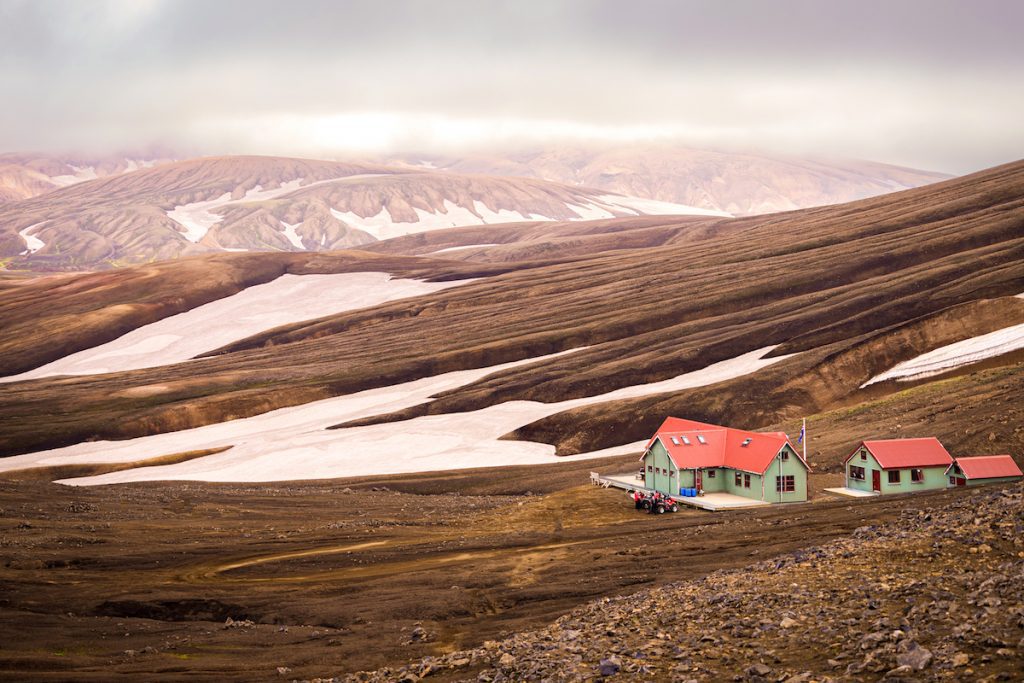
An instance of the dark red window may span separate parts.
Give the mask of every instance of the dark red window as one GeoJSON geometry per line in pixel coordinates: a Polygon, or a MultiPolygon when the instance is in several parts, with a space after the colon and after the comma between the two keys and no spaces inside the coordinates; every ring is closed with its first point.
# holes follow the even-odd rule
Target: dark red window
{"type": "Polygon", "coordinates": [[[779,492],[795,492],[795,475],[776,476],[776,490],[779,492]]]}
{"type": "Polygon", "coordinates": [[[743,475],[744,479],[744,488],[750,488],[751,482],[751,478],[750,474],[745,474],[743,475]]]}
{"type": "Polygon", "coordinates": [[[911,469],[911,481],[914,483],[922,483],[924,480],[923,473],[923,469],[911,469]]]}
{"type": "Polygon", "coordinates": [[[899,484],[901,479],[900,470],[890,470],[888,473],[888,484],[899,484]]]}

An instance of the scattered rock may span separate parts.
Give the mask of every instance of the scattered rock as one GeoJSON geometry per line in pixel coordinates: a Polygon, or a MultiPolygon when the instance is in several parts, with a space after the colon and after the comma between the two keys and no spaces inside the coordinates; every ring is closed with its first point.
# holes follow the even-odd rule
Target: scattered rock
{"type": "Polygon", "coordinates": [[[772,671],[772,669],[763,663],[758,663],[747,668],[746,673],[749,676],[767,677],[772,671]]]}
{"type": "Polygon", "coordinates": [[[908,666],[915,671],[920,671],[925,669],[931,664],[933,657],[931,652],[915,643],[911,643],[904,652],[899,653],[896,658],[898,665],[903,666],[908,666]]]}
{"type": "Polygon", "coordinates": [[[611,676],[617,674],[620,670],[622,666],[622,663],[618,656],[613,655],[599,661],[599,674],[602,676],[611,676]]]}

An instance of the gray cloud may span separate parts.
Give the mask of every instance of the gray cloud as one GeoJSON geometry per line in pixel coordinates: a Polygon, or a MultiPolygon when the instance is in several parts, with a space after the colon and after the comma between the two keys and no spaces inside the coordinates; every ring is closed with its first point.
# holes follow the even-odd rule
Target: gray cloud
{"type": "Polygon", "coordinates": [[[414,144],[425,151],[459,145],[513,144],[577,137],[647,138],[664,136],[699,145],[739,146],[863,157],[954,172],[965,172],[1021,157],[1024,150],[1024,52],[1017,47],[1024,3],[922,0],[837,2],[639,1],[488,2],[451,0],[381,2],[186,0],[0,0],[0,148],[107,151],[159,143],[190,151],[312,154],[392,150],[414,144]]]}

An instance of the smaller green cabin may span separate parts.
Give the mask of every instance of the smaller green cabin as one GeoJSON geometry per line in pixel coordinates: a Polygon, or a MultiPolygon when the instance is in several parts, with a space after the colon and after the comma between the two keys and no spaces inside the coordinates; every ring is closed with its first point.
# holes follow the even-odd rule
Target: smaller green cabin
{"type": "Polygon", "coordinates": [[[947,470],[953,463],[953,459],[936,438],[922,438],[864,441],[848,456],[844,464],[847,488],[880,494],[908,493],[917,491],[942,489],[948,486],[947,470]]]}
{"type": "Polygon", "coordinates": [[[949,487],[972,486],[991,484],[1011,483],[1023,479],[1024,474],[1010,455],[994,455],[992,456],[976,456],[956,458],[946,471],[949,487]]]}

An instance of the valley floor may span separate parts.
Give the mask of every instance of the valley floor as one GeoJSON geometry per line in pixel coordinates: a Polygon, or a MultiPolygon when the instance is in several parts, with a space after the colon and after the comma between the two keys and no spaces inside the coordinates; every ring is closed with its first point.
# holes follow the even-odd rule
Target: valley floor
{"type": "MultiPolygon", "coordinates": [[[[593,623],[601,607],[577,607],[607,596],[616,611],[626,605],[615,597],[651,588],[637,600],[651,601],[657,615],[668,606],[660,587],[680,580],[688,596],[687,619],[718,638],[747,643],[728,628],[759,629],[749,611],[761,612],[770,588],[772,623],[789,615],[810,632],[839,606],[841,615],[861,605],[827,593],[814,576],[829,556],[803,550],[838,539],[862,573],[886,564],[887,539],[902,543],[904,537],[880,535],[877,530],[923,518],[921,509],[953,506],[961,512],[994,492],[936,493],[860,501],[817,496],[811,504],[713,514],[694,510],[658,517],[637,513],[622,493],[586,485],[588,470],[623,471],[635,465],[633,456],[590,462],[286,484],[155,483],[76,488],[31,481],[0,481],[0,677],[21,680],[108,680],[115,675],[132,675],[149,680],[284,680],[335,676],[388,666],[381,679],[399,678],[398,666],[427,656],[470,661],[432,672],[437,679],[472,677],[498,663],[507,649],[523,667],[549,667],[549,660],[528,657],[524,639],[481,650],[483,643],[545,626],[569,612],[555,630],[580,630],[588,644],[559,671],[571,679],[597,670],[590,656],[618,654],[625,674],[643,676],[633,636],[607,642],[593,623]],[[751,566],[764,583],[743,584],[744,599],[710,604],[706,585],[723,595],[744,575],[713,573],[751,566]],[[778,581],[798,583],[800,590],[783,596],[778,581]],[[734,614],[727,624],[714,622],[713,614],[734,614]]],[[[969,571],[1008,576],[1020,568],[1013,539],[985,540],[1019,530],[994,526],[987,517],[981,525],[947,531],[931,522],[906,530],[906,564],[885,569],[891,593],[909,570],[942,571],[936,588],[959,592],[961,575],[947,572],[955,554],[969,571]],[[986,542],[993,549],[983,555],[968,554],[968,547],[986,542]],[[929,552],[941,555],[932,568],[929,552]]],[[[751,649],[730,649],[730,660],[697,657],[706,644],[695,640],[686,652],[695,678],[745,670],[751,649]]],[[[901,628],[904,593],[884,599],[878,617],[842,627],[887,632],[901,628]]],[[[838,651],[820,649],[821,656],[838,658],[837,674],[865,657],[857,641],[838,651]]],[[[662,629],[676,634],[681,624],[658,626],[658,618],[628,623],[628,632],[656,638],[662,629]]],[[[768,663],[774,671],[789,666],[790,650],[772,643],[768,663]]],[[[678,644],[669,643],[652,671],[665,672],[678,644]]],[[[516,665],[491,677],[521,679],[533,670],[516,665]]],[[[1004,670],[981,662],[972,644],[968,649],[975,672],[1004,670]]],[[[839,475],[814,475],[814,490],[835,484],[839,475]]],[[[781,633],[775,628],[755,632],[771,640],[781,633]]],[[[1011,661],[993,649],[991,662],[1011,661]]],[[[1012,511],[1020,527],[1020,497],[1012,511]]],[[[968,610],[967,600],[957,597],[957,609],[968,610]]]]}

